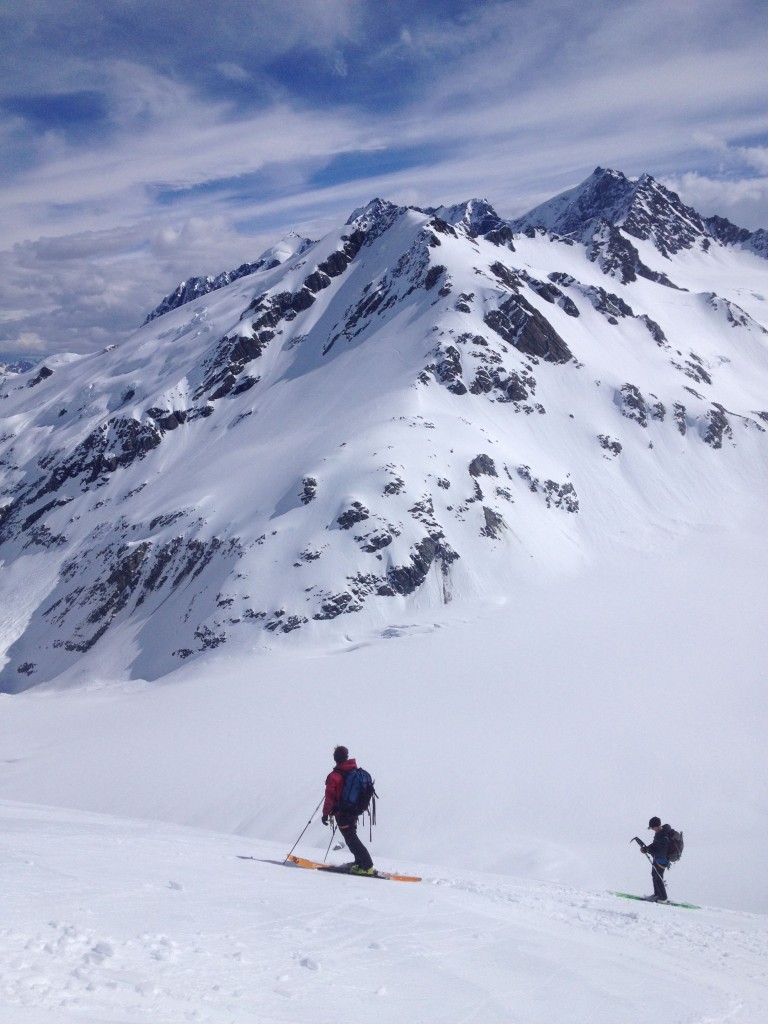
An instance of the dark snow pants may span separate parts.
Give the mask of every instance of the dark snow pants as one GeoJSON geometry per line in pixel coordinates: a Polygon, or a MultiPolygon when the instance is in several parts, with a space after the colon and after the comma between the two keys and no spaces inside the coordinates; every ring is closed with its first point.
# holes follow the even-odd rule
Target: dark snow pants
{"type": "Polygon", "coordinates": [[[663,878],[666,865],[660,865],[654,860],[652,864],[652,876],[654,892],[654,896],[660,900],[667,900],[667,895],[666,889],[663,878]]]}
{"type": "Polygon", "coordinates": [[[356,865],[366,870],[370,869],[373,865],[372,859],[367,849],[357,835],[357,818],[340,815],[336,815],[336,823],[347,846],[354,857],[356,865]]]}

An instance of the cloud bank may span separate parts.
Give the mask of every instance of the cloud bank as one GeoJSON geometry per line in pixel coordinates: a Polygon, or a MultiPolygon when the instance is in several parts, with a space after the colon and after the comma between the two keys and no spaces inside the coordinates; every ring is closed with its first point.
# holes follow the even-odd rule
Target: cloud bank
{"type": "Polygon", "coordinates": [[[85,351],[123,339],[167,291],[192,274],[214,273],[252,259],[291,228],[313,236],[377,194],[398,202],[438,205],[482,195],[509,217],[584,179],[598,163],[635,175],[647,171],[670,185],[704,214],[718,213],[747,228],[768,227],[768,21],[762,0],[645,0],[623,5],[611,0],[510,0],[491,2],[335,0],[202,0],[157,4],[152,0],[6,1],[0,16],[0,170],[3,175],[0,269],[0,352],[85,351]]]}

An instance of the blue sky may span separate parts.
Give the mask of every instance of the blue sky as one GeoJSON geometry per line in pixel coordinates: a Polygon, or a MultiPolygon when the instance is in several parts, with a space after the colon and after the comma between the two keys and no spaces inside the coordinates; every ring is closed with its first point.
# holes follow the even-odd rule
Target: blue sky
{"type": "Polygon", "coordinates": [[[84,351],[121,340],[178,281],[194,274],[215,273],[252,259],[290,229],[316,237],[377,194],[400,203],[433,205],[486,197],[503,216],[513,216],[584,179],[599,164],[628,174],[653,173],[704,214],[718,213],[747,228],[768,227],[768,3],[753,0],[343,0],[4,0],[0,13],[0,352],[84,351]]]}

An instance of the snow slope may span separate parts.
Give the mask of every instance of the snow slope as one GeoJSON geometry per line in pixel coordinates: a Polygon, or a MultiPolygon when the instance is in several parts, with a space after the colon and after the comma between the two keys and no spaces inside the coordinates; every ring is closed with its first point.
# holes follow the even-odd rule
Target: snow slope
{"type": "Polygon", "coordinates": [[[708,908],[692,911],[622,901],[602,892],[423,865],[424,882],[412,885],[319,874],[278,865],[286,851],[283,846],[172,826],[0,802],[0,879],[7,909],[0,927],[0,1015],[13,1024],[125,1024],[150,1020],[164,1024],[325,1024],[351,1018],[363,1024],[470,1022],[481,1024],[548,1024],[560,1020],[631,1024],[647,1020],[650,1004],[661,1008],[668,1024],[724,1020],[761,1024],[768,1008],[768,922],[764,916],[708,908]]]}
{"type": "MultiPolygon", "coordinates": [[[[57,686],[0,698],[0,797],[175,822],[291,844],[320,798],[333,744],[343,742],[375,775],[380,796],[374,855],[492,871],[573,885],[647,891],[649,872],[631,837],[647,835],[647,818],[658,813],[687,835],[685,862],[671,874],[671,893],[713,905],[768,912],[763,863],[768,834],[766,810],[765,581],[768,563],[761,510],[740,511],[725,530],[703,520],[681,540],[674,535],[653,546],[645,533],[607,565],[577,563],[567,572],[532,560],[507,602],[487,601],[436,621],[429,605],[392,624],[386,637],[378,630],[350,634],[329,648],[260,652],[228,645],[158,681],[114,679],[111,658],[63,677],[57,686]]],[[[308,838],[322,844],[323,827],[317,824],[308,838]]]]}

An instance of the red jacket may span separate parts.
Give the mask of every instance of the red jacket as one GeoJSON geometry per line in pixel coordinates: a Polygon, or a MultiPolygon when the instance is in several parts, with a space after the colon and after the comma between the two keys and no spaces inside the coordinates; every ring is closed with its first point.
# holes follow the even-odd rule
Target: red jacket
{"type": "Polygon", "coordinates": [[[325,798],[322,812],[323,816],[334,813],[336,807],[341,797],[344,783],[344,776],[340,773],[345,772],[357,767],[355,758],[350,758],[337,766],[327,777],[325,787],[325,798]]]}

